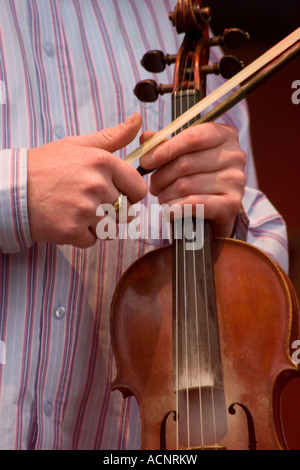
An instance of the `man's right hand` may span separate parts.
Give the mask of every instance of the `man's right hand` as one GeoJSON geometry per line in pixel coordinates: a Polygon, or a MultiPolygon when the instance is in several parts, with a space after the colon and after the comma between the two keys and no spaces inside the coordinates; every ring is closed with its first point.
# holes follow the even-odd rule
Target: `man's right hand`
{"type": "Polygon", "coordinates": [[[92,246],[96,241],[96,226],[99,220],[96,215],[96,210],[99,205],[107,203],[112,204],[116,201],[120,192],[128,197],[128,207],[145,197],[147,190],[146,184],[137,170],[111,153],[131,143],[141,127],[141,118],[140,114],[134,114],[124,123],[112,128],[103,130],[89,135],[69,137],[29,150],[28,161],[28,211],[31,234],[33,242],[53,242],[59,244],[69,244],[82,248],[92,246]]]}

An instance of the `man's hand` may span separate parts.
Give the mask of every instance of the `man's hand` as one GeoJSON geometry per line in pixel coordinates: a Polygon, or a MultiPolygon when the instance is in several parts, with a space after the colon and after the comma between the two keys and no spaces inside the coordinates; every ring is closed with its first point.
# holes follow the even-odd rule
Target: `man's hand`
{"type": "MultiPolygon", "coordinates": [[[[164,142],[141,158],[141,166],[146,169],[152,169],[159,168],[151,176],[150,192],[158,198],[160,203],[171,205],[178,202],[183,208],[183,204],[204,204],[204,217],[212,221],[212,231],[215,236],[230,236],[234,226],[235,219],[241,208],[243,191],[245,183],[244,169],[246,161],[246,155],[239,145],[237,132],[234,127],[211,123],[207,123],[192,127],[179,133],[171,139],[164,142]]],[[[150,133],[145,133],[142,137],[142,142],[148,138],[150,133]]]]}
{"type": "Polygon", "coordinates": [[[96,215],[97,206],[104,203],[114,204],[120,192],[127,196],[129,205],[139,201],[146,195],[147,189],[146,183],[135,169],[111,153],[129,144],[136,136],[141,126],[141,117],[136,113],[124,123],[110,129],[83,136],[68,137],[52,143],[30,150],[28,158],[28,209],[31,234],[33,241],[47,241],[59,244],[71,244],[78,247],[89,247],[96,242],[96,226],[99,220],[96,215]]]}

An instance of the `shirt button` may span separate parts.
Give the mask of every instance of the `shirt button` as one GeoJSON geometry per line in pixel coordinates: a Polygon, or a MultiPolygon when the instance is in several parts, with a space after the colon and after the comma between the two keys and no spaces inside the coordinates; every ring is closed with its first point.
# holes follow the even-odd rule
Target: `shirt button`
{"type": "Polygon", "coordinates": [[[47,42],[45,43],[44,43],[43,47],[44,51],[49,57],[53,57],[55,54],[55,50],[53,44],[49,43],[51,42],[47,42]]]}
{"type": "Polygon", "coordinates": [[[55,134],[58,138],[62,138],[65,137],[66,133],[65,134],[65,129],[60,125],[56,125],[54,129],[55,134]]]}
{"type": "Polygon", "coordinates": [[[48,417],[52,414],[53,410],[53,405],[51,401],[50,400],[46,400],[44,404],[44,411],[46,416],[48,417]]]}
{"type": "Polygon", "coordinates": [[[54,317],[59,320],[61,319],[65,316],[66,312],[66,311],[65,307],[61,306],[57,306],[54,310],[54,317]]]}

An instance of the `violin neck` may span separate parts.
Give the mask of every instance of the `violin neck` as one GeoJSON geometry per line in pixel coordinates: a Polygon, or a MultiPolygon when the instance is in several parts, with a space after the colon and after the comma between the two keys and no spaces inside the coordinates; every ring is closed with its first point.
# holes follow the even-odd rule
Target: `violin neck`
{"type": "MultiPolygon", "coordinates": [[[[185,90],[178,92],[174,92],[172,96],[172,121],[176,120],[175,119],[197,103],[202,98],[200,90],[188,89],[190,90],[185,90]]],[[[198,115],[191,120],[177,131],[175,134],[179,133],[184,129],[189,127],[193,124],[202,116],[198,115]]]]}

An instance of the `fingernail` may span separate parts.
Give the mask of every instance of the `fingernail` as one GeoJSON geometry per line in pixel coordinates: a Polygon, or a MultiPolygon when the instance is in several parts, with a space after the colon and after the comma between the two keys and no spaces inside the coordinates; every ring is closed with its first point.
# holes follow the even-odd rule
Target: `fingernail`
{"type": "Polygon", "coordinates": [[[141,117],[139,113],[134,113],[134,114],[130,116],[126,121],[125,119],[124,125],[131,125],[137,121],[137,119],[141,120],[141,117]]]}

